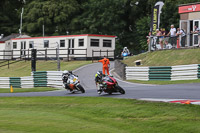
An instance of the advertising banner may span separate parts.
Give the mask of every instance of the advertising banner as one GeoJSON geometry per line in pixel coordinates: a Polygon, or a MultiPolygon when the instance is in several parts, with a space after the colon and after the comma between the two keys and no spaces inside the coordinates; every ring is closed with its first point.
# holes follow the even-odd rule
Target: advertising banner
{"type": "Polygon", "coordinates": [[[156,35],[156,29],[159,29],[160,22],[160,18],[161,10],[164,4],[164,3],[160,1],[156,3],[153,9],[153,10],[151,18],[151,25],[150,30],[152,34],[152,35],[156,35]]]}
{"type": "Polygon", "coordinates": [[[159,8],[159,5],[155,6],[154,6],[152,14],[151,23],[151,31],[152,35],[156,35],[156,29],[160,28],[159,27],[158,22],[159,8]]]}
{"type": "Polygon", "coordinates": [[[186,13],[193,12],[200,11],[200,4],[192,4],[194,5],[190,5],[180,6],[179,9],[179,13],[186,13]]]}

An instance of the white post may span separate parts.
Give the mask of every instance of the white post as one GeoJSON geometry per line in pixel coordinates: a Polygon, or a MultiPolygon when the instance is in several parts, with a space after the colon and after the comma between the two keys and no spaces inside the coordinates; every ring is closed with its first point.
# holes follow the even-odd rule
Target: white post
{"type": "Polygon", "coordinates": [[[44,36],[44,30],[45,28],[43,23],[43,25],[43,38],[44,36]]]}
{"type": "Polygon", "coordinates": [[[20,27],[19,32],[21,37],[22,31],[22,20],[24,8],[22,8],[21,16],[20,23],[20,27]]]}
{"type": "Polygon", "coordinates": [[[58,42],[56,42],[57,44],[57,53],[56,51],[57,55],[57,70],[60,71],[60,64],[59,51],[59,46],[58,42]]]}

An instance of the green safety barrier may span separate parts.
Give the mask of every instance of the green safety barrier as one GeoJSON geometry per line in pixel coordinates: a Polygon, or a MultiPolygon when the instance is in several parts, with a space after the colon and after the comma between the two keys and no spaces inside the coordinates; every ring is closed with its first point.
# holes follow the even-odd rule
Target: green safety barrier
{"type": "Polygon", "coordinates": [[[21,88],[21,78],[19,77],[10,77],[10,87],[12,84],[12,87],[17,88],[21,88]]]}
{"type": "Polygon", "coordinates": [[[45,71],[35,71],[37,72],[33,72],[34,83],[34,87],[47,87],[47,72],[45,71]]]}
{"type": "Polygon", "coordinates": [[[161,66],[159,67],[149,67],[149,80],[171,80],[171,71],[172,67],[168,66],[161,66]]]}

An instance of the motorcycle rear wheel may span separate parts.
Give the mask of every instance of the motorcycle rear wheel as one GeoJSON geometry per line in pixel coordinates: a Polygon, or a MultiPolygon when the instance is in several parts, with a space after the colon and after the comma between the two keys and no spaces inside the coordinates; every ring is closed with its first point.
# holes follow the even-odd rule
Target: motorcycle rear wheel
{"type": "Polygon", "coordinates": [[[79,84],[78,86],[77,86],[79,90],[83,93],[85,93],[85,91],[83,87],[79,84]]]}

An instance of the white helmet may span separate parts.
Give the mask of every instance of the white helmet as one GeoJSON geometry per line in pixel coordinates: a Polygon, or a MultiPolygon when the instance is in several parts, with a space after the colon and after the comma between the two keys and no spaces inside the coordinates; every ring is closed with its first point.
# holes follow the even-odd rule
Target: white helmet
{"type": "Polygon", "coordinates": [[[63,71],[63,75],[69,74],[69,71],[65,70],[63,71]]]}

